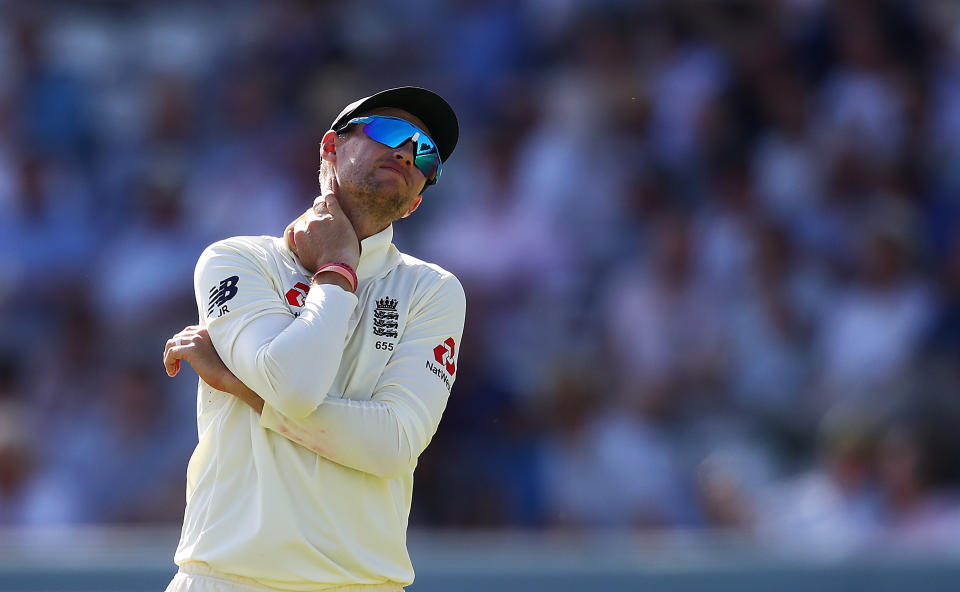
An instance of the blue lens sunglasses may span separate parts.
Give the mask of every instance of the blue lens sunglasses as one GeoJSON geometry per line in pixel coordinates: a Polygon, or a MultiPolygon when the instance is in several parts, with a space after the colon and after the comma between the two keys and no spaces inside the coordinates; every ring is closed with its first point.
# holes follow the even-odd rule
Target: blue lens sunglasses
{"type": "Polygon", "coordinates": [[[426,187],[436,183],[442,171],[442,164],[436,144],[422,129],[401,118],[389,116],[373,115],[349,120],[342,126],[341,130],[351,125],[363,125],[363,131],[369,138],[390,148],[397,148],[409,141],[414,141],[414,165],[419,169],[426,179],[426,187]]]}

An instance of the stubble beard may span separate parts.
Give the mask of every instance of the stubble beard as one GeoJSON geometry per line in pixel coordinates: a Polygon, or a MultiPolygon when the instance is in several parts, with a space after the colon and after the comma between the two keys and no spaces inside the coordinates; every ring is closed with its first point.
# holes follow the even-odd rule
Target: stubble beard
{"type": "Polygon", "coordinates": [[[370,224],[377,227],[385,227],[405,214],[407,208],[403,194],[392,181],[386,182],[376,177],[376,169],[350,183],[348,188],[351,194],[350,212],[344,209],[349,218],[355,222],[360,220],[354,216],[360,216],[370,224]]]}

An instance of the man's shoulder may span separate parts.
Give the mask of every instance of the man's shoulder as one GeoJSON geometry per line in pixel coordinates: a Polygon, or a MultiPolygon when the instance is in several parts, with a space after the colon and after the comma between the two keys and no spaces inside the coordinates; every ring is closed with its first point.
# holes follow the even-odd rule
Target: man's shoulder
{"type": "Polygon", "coordinates": [[[423,260],[401,252],[400,259],[397,269],[400,273],[411,274],[417,275],[419,279],[429,281],[433,280],[439,282],[451,281],[459,283],[457,279],[453,273],[434,263],[428,262],[423,260]]]}
{"type": "Polygon", "coordinates": [[[275,252],[279,250],[278,237],[264,235],[260,236],[236,236],[219,240],[208,246],[206,250],[223,251],[236,251],[275,252]]]}
{"type": "Polygon", "coordinates": [[[237,256],[262,260],[275,257],[281,253],[282,246],[280,242],[281,238],[264,235],[262,236],[237,236],[219,240],[209,245],[204,251],[201,258],[207,258],[217,256],[237,256]]]}
{"type": "Polygon", "coordinates": [[[431,302],[444,302],[462,311],[465,306],[466,298],[463,287],[454,274],[437,264],[428,262],[406,254],[401,253],[401,261],[395,269],[402,274],[408,274],[414,277],[414,293],[418,295],[417,300],[422,303],[431,302]]]}
{"type": "Polygon", "coordinates": [[[278,261],[283,258],[283,245],[280,238],[268,236],[235,236],[214,242],[204,249],[197,262],[197,273],[204,269],[236,266],[260,269],[265,271],[274,269],[278,261]]]}

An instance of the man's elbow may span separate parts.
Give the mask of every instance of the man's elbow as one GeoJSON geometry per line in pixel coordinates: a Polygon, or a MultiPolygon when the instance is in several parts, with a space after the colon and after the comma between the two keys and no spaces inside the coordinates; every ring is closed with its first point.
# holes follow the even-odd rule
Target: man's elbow
{"type": "Polygon", "coordinates": [[[402,430],[396,447],[385,451],[377,457],[375,464],[371,471],[375,476],[385,479],[391,479],[411,474],[415,467],[421,449],[412,444],[402,430]]]}
{"type": "Polygon", "coordinates": [[[323,400],[317,400],[317,393],[308,389],[288,389],[285,393],[278,393],[277,399],[272,405],[283,415],[292,420],[303,420],[313,413],[319,406],[323,400]]]}
{"type": "Polygon", "coordinates": [[[385,454],[371,467],[369,472],[382,479],[393,479],[408,475],[413,471],[415,464],[415,459],[411,460],[408,456],[396,454],[385,454]]]}

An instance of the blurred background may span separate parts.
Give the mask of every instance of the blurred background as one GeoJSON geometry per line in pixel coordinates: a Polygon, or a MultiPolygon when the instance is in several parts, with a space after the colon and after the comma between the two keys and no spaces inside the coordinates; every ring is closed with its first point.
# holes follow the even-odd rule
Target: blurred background
{"type": "MultiPolygon", "coordinates": [[[[422,0],[151,2],[101,1],[0,2],[0,521],[9,537],[136,525],[179,527],[184,506],[185,466],[196,440],[194,373],[167,379],[160,360],[165,339],[198,317],[192,293],[193,264],[206,244],[237,234],[279,234],[317,195],[318,140],[345,103],[384,88],[408,84],[432,88],[451,101],[461,120],[461,143],[415,216],[395,224],[397,247],[455,272],[468,292],[468,317],[455,387],[440,428],[418,466],[411,524],[416,532],[450,531],[458,541],[488,532],[710,540],[718,536],[789,556],[854,557],[877,552],[960,559],[960,3],[950,0],[422,0]]],[[[171,566],[175,535],[159,557],[171,566]]]]}

